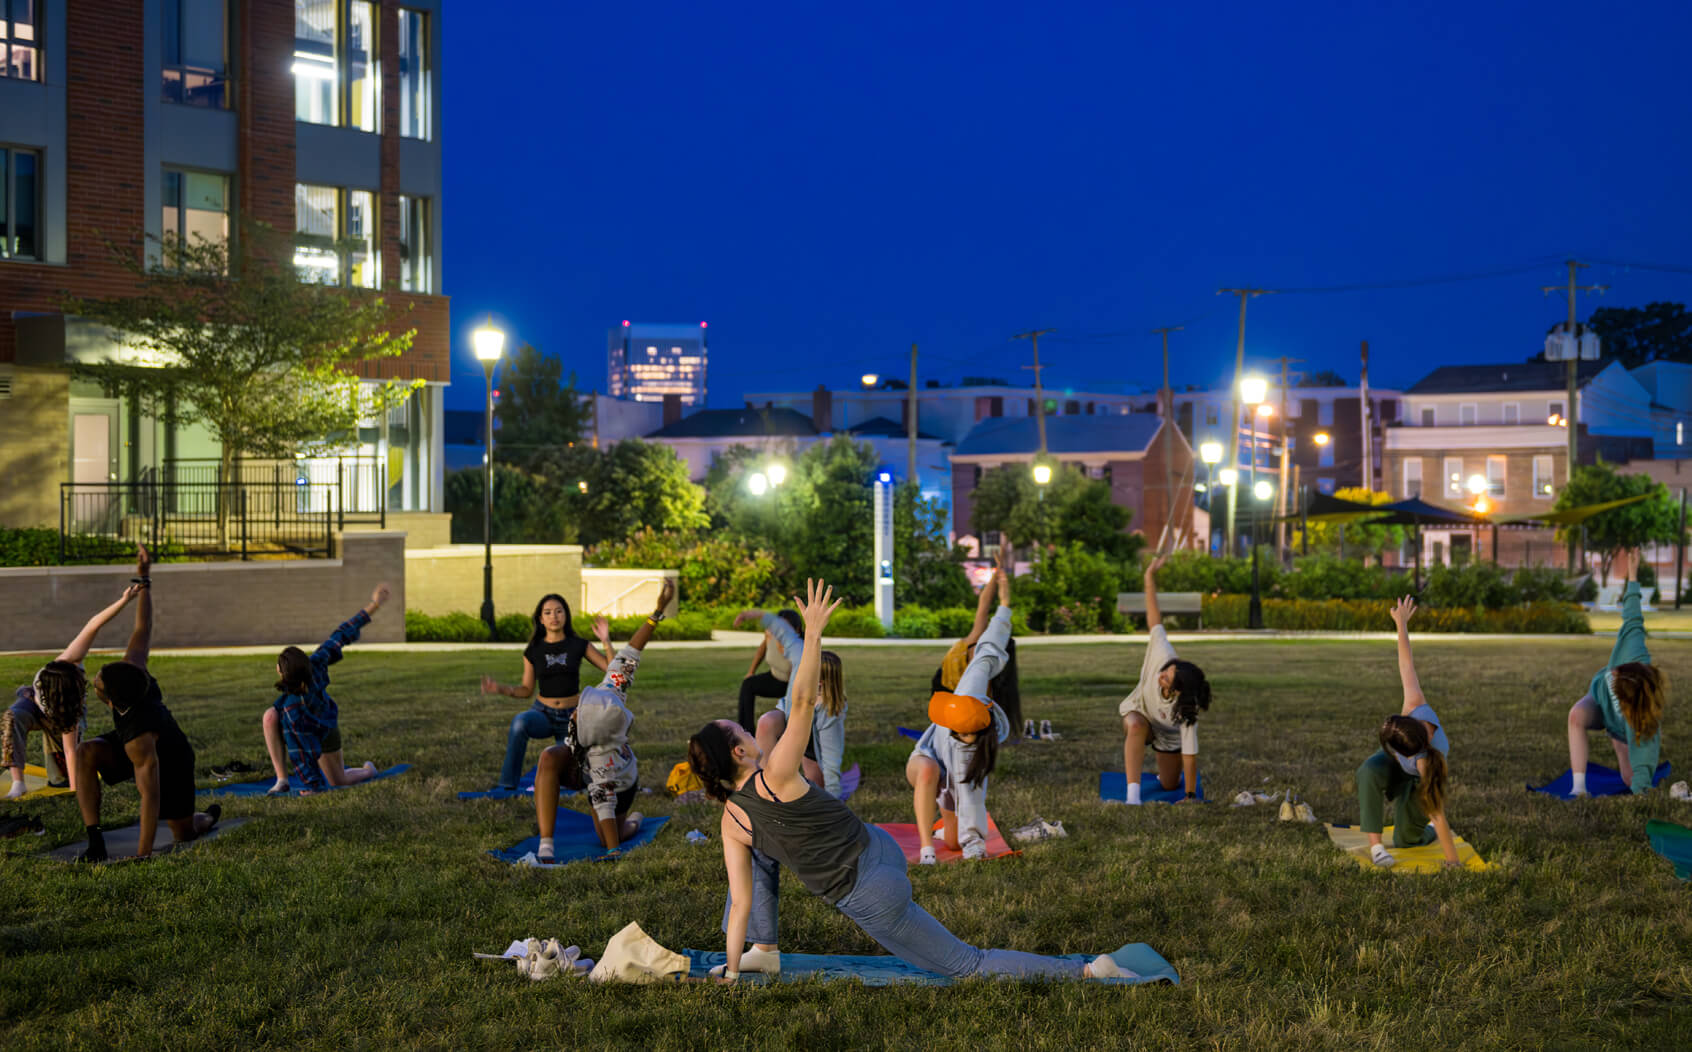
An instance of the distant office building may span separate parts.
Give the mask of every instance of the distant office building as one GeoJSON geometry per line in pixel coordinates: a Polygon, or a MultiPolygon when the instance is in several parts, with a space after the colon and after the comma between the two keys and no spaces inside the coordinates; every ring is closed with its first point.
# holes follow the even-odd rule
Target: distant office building
{"type": "Polygon", "coordinates": [[[684,406],[704,406],[706,399],[707,323],[657,324],[624,322],[608,333],[608,390],[610,397],[645,402],[662,402],[667,395],[677,395],[684,406]]]}

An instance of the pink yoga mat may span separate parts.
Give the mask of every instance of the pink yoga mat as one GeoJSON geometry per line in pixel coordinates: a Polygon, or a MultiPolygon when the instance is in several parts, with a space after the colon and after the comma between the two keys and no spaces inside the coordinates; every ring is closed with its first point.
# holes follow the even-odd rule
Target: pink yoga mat
{"type": "MultiPolygon", "coordinates": [[[[899,845],[908,862],[914,864],[918,862],[921,848],[925,843],[914,823],[878,823],[878,827],[888,832],[899,845]]],[[[1000,833],[993,819],[989,815],[989,827],[986,845],[986,857],[990,859],[1020,854],[1020,851],[1010,848],[1000,833]]],[[[950,849],[937,839],[927,841],[935,846],[938,863],[955,862],[963,859],[962,851],[950,849]]],[[[937,822],[934,828],[937,832],[942,824],[937,822]]]]}

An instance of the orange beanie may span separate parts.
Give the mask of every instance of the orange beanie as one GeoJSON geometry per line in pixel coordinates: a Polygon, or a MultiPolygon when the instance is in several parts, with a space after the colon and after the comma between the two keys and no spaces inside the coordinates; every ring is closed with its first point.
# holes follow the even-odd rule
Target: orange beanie
{"type": "Polygon", "coordinates": [[[977,733],[987,729],[993,723],[990,704],[973,697],[938,690],[932,695],[928,712],[930,722],[958,733],[977,733]]]}

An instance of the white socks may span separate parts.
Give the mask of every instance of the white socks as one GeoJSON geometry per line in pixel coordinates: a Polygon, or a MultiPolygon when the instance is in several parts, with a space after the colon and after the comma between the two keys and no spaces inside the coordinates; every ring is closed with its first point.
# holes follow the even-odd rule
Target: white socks
{"type": "Polygon", "coordinates": [[[1571,796],[1589,796],[1586,784],[1586,771],[1572,772],[1571,796]]]}
{"type": "Polygon", "coordinates": [[[539,841],[539,845],[536,851],[536,857],[543,859],[549,859],[554,857],[555,850],[554,837],[542,837],[539,841]]]}
{"type": "Polygon", "coordinates": [[[1126,792],[1125,803],[1129,805],[1141,805],[1142,801],[1141,796],[1141,784],[1137,781],[1129,781],[1126,787],[1126,792]]]}
{"type": "Polygon", "coordinates": [[[752,947],[742,953],[739,969],[743,972],[754,972],[770,975],[779,975],[781,970],[780,956],[779,951],[768,951],[752,947]]]}
{"type": "Polygon", "coordinates": [[[6,795],[5,799],[16,799],[22,797],[28,789],[22,779],[15,779],[10,790],[6,795]]]}
{"type": "Polygon", "coordinates": [[[926,865],[932,865],[937,864],[937,860],[936,849],[931,845],[925,845],[920,850],[919,864],[926,865]]]}
{"type": "Polygon", "coordinates": [[[1372,846],[1370,852],[1371,860],[1378,866],[1384,868],[1393,866],[1397,860],[1390,854],[1385,845],[1379,843],[1372,846]]]}
{"type": "Polygon", "coordinates": [[[1089,978],[1098,979],[1127,978],[1138,978],[1138,973],[1122,968],[1109,955],[1101,954],[1092,961],[1088,967],[1089,978]]]}

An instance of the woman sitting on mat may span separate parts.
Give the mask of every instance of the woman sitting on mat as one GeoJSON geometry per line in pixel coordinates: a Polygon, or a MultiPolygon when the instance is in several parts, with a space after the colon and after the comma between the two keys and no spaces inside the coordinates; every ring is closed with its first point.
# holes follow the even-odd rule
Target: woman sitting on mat
{"type": "Polygon", "coordinates": [[[1394,847],[1407,848],[1433,843],[1436,837],[1443,851],[1445,867],[1461,866],[1444,807],[1448,784],[1448,739],[1433,709],[1425,701],[1414,666],[1407,625],[1416,608],[1413,597],[1401,597],[1390,612],[1397,627],[1397,657],[1403,692],[1402,713],[1387,718],[1378,732],[1382,748],[1361,764],[1356,774],[1361,827],[1367,835],[1373,863],[1383,868],[1393,866],[1396,860],[1382,843],[1385,803],[1394,803],[1394,847]]]}
{"type": "Polygon", "coordinates": [[[629,811],[638,792],[638,763],[627,737],[634,718],[626,703],[627,692],[646,646],[675,594],[675,581],[665,579],[654,611],[608,664],[601,683],[583,690],[570,715],[565,740],[544,750],[538,763],[535,785],[537,823],[541,839],[535,855],[542,864],[554,862],[554,835],[560,787],[587,791],[601,845],[612,851],[639,832],[644,815],[629,811]]]}
{"type": "Polygon", "coordinates": [[[1157,600],[1155,573],[1167,562],[1167,552],[1154,558],[1144,571],[1144,590],[1149,638],[1136,688],[1118,705],[1125,735],[1124,754],[1127,805],[1141,805],[1141,767],[1148,737],[1156,757],[1158,784],[1164,791],[1173,790],[1184,780],[1186,801],[1198,798],[1198,742],[1196,724],[1199,712],[1208,710],[1212,691],[1203,671],[1195,664],[1178,658],[1168,639],[1157,600]]]}
{"type": "Polygon", "coordinates": [[[517,788],[523,772],[526,749],[531,740],[549,738],[561,743],[580,692],[580,667],[584,659],[603,673],[611,656],[608,625],[603,617],[596,618],[593,627],[603,653],[574,632],[569,604],[558,594],[543,595],[532,616],[533,632],[523,655],[524,669],[521,685],[505,687],[484,673],[481,686],[482,692],[521,699],[536,698],[531,708],[515,714],[510,723],[505,757],[497,787],[508,790],[517,788]]]}
{"type": "Polygon", "coordinates": [[[11,768],[12,786],[8,798],[18,798],[25,793],[24,771],[26,738],[31,731],[40,731],[44,738],[49,786],[76,788],[74,757],[86,724],[87,679],[82,665],[99,631],[139,595],[149,566],[144,548],[138,560],[137,578],[115,602],[93,615],[63,651],[36,672],[30,685],[18,688],[15,701],[0,717],[0,765],[11,768]]]}
{"type": "Polygon", "coordinates": [[[360,783],[376,775],[378,767],[371,761],[350,771],[345,768],[338,719],[338,706],[328,692],[328,667],[341,659],[343,648],[358,640],[361,630],[391,595],[387,584],[377,584],[368,603],[343,624],[309,656],[293,645],[282,650],[276,663],[278,696],[262,717],[263,734],[277,780],[266,795],[279,796],[291,791],[284,754],[302,786],[302,795],[360,783]]]}
{"type": "MultiPolygon", "coordinates": [[[[749,732],[755,731],[756,699],[760,697],[780,699],[786,696],[793,666],[784,649],[766,629],[756,652],[750,670],[740,684],[737,716],[741,726],[749,732]],[[757,669],[767,661],[770,670],[760,674],[757,669]]],[[[791,627],[796,636],[802,627],[796,611],[785,609],[776,614],[791,627]]],[[[749,611],[737,617],[735,623],[739,624],[749,611]]]]}
{"type": "MultiPolygon", "coordinates": [[[[996,590],[991,579],[979,592],[977,610],[970,633],[950,647],[931,680],[931,692],[954,692],[973,655],[974,646],[986,630],[991,618],[996,590]]],[[[1011,740],[1016,740],[1020,735],[1023,723],[1015,640],[1010,638],[1005,645],[1006,657],[1002,668],[988,683],[986,697],[990,699],[1003,711],[1010,727],[1011,740]]],[[[1009,569],[1010,546],[1002,544],[1000,550],[1000,566],[1009,569]]]]}
{"type": "Polygon", "coordinates": [[[960,677],[955,692],[938,691],[930,698],[929,717],[931,722],[917,742],[907,762],[906,775],[912,790],[922,865],[934,864],[937,860],[932,838],[937,805],[941,816],[943,843],[972,860],[985,858],[990,823],[985,804],[987,781],[995,766],[998,747],[1011,729],[1003,711],[986,697],[988,682],[1001,670],[1011,630],[1010,577],[1002,566],[983,592],[996,592],[1000,606],[975,646],[971,661],[960,677]]]}
{"type": "MultiPolygon", "coordinates": [[[[824,652],[821,688],[830,692],[813,710],[814,724],[806,745],[803,770],[807,778],[837,798],[841,795],[841,771],[844,755],[844,729],[846,706],[840,660],[833,652],[824,652]]],[[[789,610],[774,614],[750,608],[736,616],[735,625],[754,619],[759,620],[768,637],[774,640],[791,668],[802,658],[804,643],[796,627],[799,615],[789,610]]],[[[766,750],[771,749],[784,733],[789,719],[792,691],[791,682],[776,707],[759,718],[754,732],[766,750]]]]}
{"type": "Polygon", "coordinates": [[[1651,788],[1659,758],[1661,722],[1666,696],[1665,674],[1651,664],[1641,610],[1641,589],[1637,581],[1627,582],[1622,605],[1623,620],[1606,667],[1593,676],[1587,693],[1569,710],[1567,722],[1573,796],[1587,797],[1586,772],[1589,755],[1588,730],[1601,728],[1607,731],[1616,756],[1620,775],[1636,796],[1651,788]]]}
{"type": "Polygon", "coordinates": [[[777,941],[779,865],[788,865],[807,888],[824,898],[890,952],[913,965],[954,979],[977,975],[1062,978],[1115,977],[1126,975],[1107,955],[1087,963],[1006,950],[982,950],[962,942],[913,901],[903,851],[886,831],[867,825],[844,804],[810,784],[800,773],[800,760],[809,734],[820,660],[818,647],[824,626],[838,604],[822,581],[809,582],[802,610],[807,645],[793,675],[792,719],[771,753],[734,721],[720,720],[707,724],[689,740],[689,762],[711,797],[724,803],[721,832],[729,889],[724,925],[728,961],[719,974],[725,983],[736,980],[742,970],[779,973],[777,941]]]}

